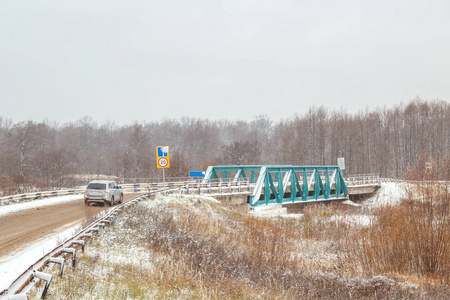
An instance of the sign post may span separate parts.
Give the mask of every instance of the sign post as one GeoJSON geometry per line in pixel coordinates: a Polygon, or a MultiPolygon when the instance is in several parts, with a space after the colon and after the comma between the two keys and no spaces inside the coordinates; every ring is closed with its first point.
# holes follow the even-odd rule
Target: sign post
{"type": "Polygon", "coordinates": [[[156,149],[156,158],[157,168],[162,168],[163,170],[163,178],[164,188],[165,186],[165,174],[164,169],[166,168],[170,168],[169,148],[169,146],[157,146],[156,149]]]}

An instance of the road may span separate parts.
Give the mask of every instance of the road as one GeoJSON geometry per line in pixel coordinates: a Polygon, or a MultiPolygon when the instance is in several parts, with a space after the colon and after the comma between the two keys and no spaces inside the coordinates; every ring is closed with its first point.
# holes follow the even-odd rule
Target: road
{"type": "MultiPolygon", "coordinates": [[[[101,211],[109,208],[109,206],[102,207],[86,206],[83,200],[77,200],[53,205],[24,210],[9,214],[0,218],[0,257],[13,253],[38,240],[43,237],[53,234],[58,234],[63,226],[76,223],[80,224],[91,221],[95,215],[101,211]]],[[[125,202],[138,196],[140,194],[127,194],[123,196],[125,202]]]]}

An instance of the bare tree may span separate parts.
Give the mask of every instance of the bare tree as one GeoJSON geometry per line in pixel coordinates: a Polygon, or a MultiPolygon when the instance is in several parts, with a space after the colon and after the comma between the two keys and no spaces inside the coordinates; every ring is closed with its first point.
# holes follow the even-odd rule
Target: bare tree
{"type": "Polygon", "coordinates": [[[186,155],[181,152],[177,151],[171,153],[170,158],[170,167],[167,171],[167,176],[170,177],[188,177],[189,173],[189,164],[186,155]]]}
{"type": "Polygon", "coordinates": [[[142,170],[145,152],[148,150],[149,139],[146,131],[144,131],[142,124],[136,123],[131,127],[132,131],[128,141],[131,155],[134,162],[135,172],[136,177],[142,177],[142,170]]]}
{"type": "Polygon", "coordinates": [[[222,156],[221,160],[223,164],[228,165],[244,165],[263,164],[259,158],[260,155],[257,141],[246,141],[242,142],[236,141],[227,146],[223,146],[222,156]]]}
{"type": "Polygon", "coordinates": [[[25,171],[30,172],[35,172],[36,168],[30,163],[30,158],[39,148],[50,140],[49,127],[44,123],[35,123],[31,121],[26,122],[20,122],[15,124],[8,133],[7,143],[12,161],[10,162],[16,165],[12,168],[17,172],[14,177],[19,191],[22,191],[26,182],[26,175],[25,171]]]}
{"type": "Polygon", "coordinates": [[[41,178],[46,178],[45,186],[52,188],[61,188],[65,183],[64,179],[69,173],[67,156],[64,150],[56,146],[56,147],[47,148],[43,148],[36,152],[33,161],[37,168],[39,172],[41,178]]]}

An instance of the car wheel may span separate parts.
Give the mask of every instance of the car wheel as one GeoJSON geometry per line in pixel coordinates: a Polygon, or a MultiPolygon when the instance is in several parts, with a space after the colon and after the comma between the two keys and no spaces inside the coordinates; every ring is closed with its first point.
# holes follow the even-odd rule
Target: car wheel
{"type": "Polygon", "coordinates": [[[114,204],[114,197],[111,197],[111,199],[109,203],[110,206],[113,206],[114,204]]]}
{"type": "Polygon", "coordinates": [[[117,203],[121,204],[123,200],[123,195],[122,193],[119,199],[119,202],[117,203]]]}

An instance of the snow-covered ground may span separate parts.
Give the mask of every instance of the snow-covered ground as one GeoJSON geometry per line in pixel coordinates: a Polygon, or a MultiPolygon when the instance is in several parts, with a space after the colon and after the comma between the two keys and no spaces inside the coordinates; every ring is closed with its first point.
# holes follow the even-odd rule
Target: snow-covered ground
{"type": "Polygon", "coordinates": [[[370,198],[364,201],[364,205],[377,207],[382,206],[391,205],[395,205],[399,203],[401,199],[406,197],[405,193],[405,189],[408,183],[399,183],[389,182],[387,183],[382,183],[381,188],[377,192],[377,193],[370,198]]]}
{"type": "MultiPolygon", "coordinates": [[[[77,231],[79,224],[70,224],[65,226],[60,234],[46,237],[30,245],[18,253],[0,258],[0,292],[9,287],[13,281],[27,269],[44,255],[53,249],[62,242],[73,236],[73,234],[77,231]]],[[[79,200],[84,197],[81,195],[68,195],[57,197],[44,199],[10,205],[0,206],[0,217],[18,211],[67,202],[79,200]]]]}

